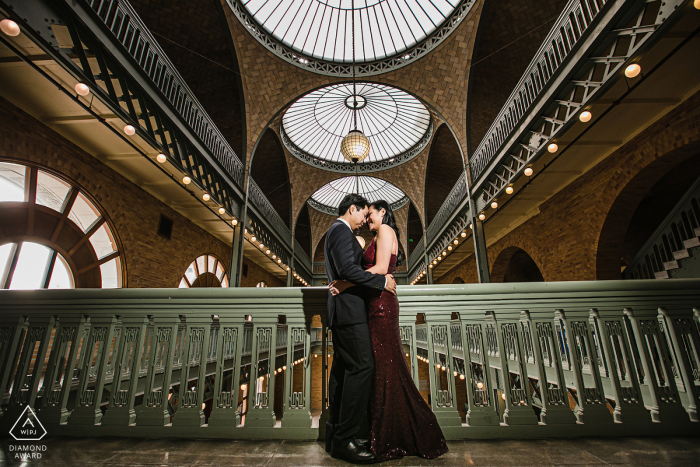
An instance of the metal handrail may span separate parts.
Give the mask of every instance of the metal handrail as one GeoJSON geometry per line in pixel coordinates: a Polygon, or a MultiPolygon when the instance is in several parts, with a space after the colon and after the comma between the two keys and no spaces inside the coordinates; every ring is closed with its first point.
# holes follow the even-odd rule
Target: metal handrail
{"type": "Polygon", "coordinates": [[[570,53],[577,42],[609,0],[592,1],[588,0],[570,0],[545,39],[486,134],[469,160],[473,180],[477,180],[498,154],[511,133],[528,114],[528,110],[555,76],[563,63],[570,57],[570,53]]]}
{"type": "Polygon", "coordinates": [[[255,182],[252,177],[249,177],[249,189],[248,187],[249,200],[253,203],[256,208],[260,210],[261,214],[267,221],[284,240],[288,246],[291,246],[292,236],[291,231],[281,218],[268,199],[259,187],[255,182]]]}
{"type": "Polygon", "coordinates": [[[220,164],[226,169],[240,187],[243,187],[244,173],[243,164],[200,103],[139,16],[126,0],[84,0],[125,48],[128,53],[163,94],[220,164]]]}
{"type": "Polygon", "coordinates": [[[428,245],[436,236],[441,228],[447,227],[446,222],[449,217],[454,211],[457,206],[463,201],[467,194],[466,172],[463,172],[448,195],[437,213],[431,222],[427,230],[427,237],[428,245]]]}

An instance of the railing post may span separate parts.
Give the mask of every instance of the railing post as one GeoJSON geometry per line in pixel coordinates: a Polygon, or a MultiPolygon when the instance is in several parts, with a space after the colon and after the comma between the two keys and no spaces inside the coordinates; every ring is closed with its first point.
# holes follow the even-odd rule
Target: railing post
{"type": "Polygon", "coordinates": [[[242,221],[239,221],[233,228],[233,236],[231,254],[229,287],[240,287],[241,279],[241,273],[243,261],[243,247],[244,237],[243,232],[244,230],[242,221]]]}
{"type": "Polygon", "coordinates": [[[327,327],[326,318],[326,313],[321,313],[322,331],[322,337],[321,352],[322,360],[321,371],[322,393],[321,408],[322,412],[319,421],[319,439],[325,439],[326,433],[326,424],[330,419],[331,414],[329,408],[329,399],[328,376],[329,372],[328,363],[329,349],[332,348],[332,334],[329,340],[330,329],[327,327]]]}
{"type": "Polygon", "coordinates": [[[561,360],[561,355],[556,350],[556,343],[551,322],[533,322],[529,312],[525,310],[520,313],[521,326],[526,327],[533,341],[534,355],[539,377],[539,383],[543,406],[540,415],[540,422],[547,424],[576,424],[576,419],[568,404],[568,395],[561,360]],[[553,373],[557,388],[550,388],[545,365],[545,354],[547,358],[548,366],[553,369],[553,373]]]}
{"type": "Polygon", "coordinates": [[[700,378],[698,365],[700,361],[698,353],[700,349],[700,342],[692,318],[673,317],[665,308],[658,308],[659,318],[665,328],[666,333],[670,338],[672,348],[671,356],[675,359],[685,390],[687,398],[687,411],[691,421],[696,422],[700,421],[698,417],[698,402],[700,398],[700,388],[696,385],[695,380],[700,378]],[[695,376],[691,373],[695,368],[695,376]],[[694,365],[691,365],[691,358],[694,365]]]}
{"type": "Polygon", "coordinates": [[[122,328],[115,360],[113,377],[110,391],[109,406],[101,422],[103,426],[113,425],[126,426],[134,424],[136,420],[136,413],[134,407],[142,360],[146,353],[144,344],[148,319],[147,315],[135,315],[131,316],[122,316],[122,328]],[[123,372],[127,378],[127,389],[121,390],[123,372]]]}
{"type": "Polygon", "coordinates": [[[616,422],[639,424],[646,424],[651,423],[650,413],[644,406],[638,378],[635,370],[628,338],[624,323],[622,318],[602,318],[597,309],[590,309],[591,323],[595,324],[600,335],[600,343],[603,353],[603,357],[607,362],[615,400],[615,406],[613,416],[616,422]],[[623,380],[627,385],[622,386],[623,380]]]}
{"type": "Polygon", "coordinates": [[[250,383],[249,409],[245,421],[244,429],[259,428],[273,428],[276,423],[276,416],[274,412],[274,385],[273,370],[276,354],[276,342],[278,319],[276,315],[269,314],[255,317],[253,323],[250,383]]]}
{"type": "Polygon", "coordinates": [[[597,357],[590,335],[590,322],[586,319],[575,320],[567,318],[563,310],[559,309],[555,311],[555,319],[563,323],[571,366],[570,370],[573,372],[578,401],[575,413],[577,420],[581,423],[600,424],[613,423],[613,419],[608,409],[597,364],[597,357]],[[583,375],[584,358],[589,358],[589,366],[594,387],[586,387],[586,381],[583,375]],[[596,360],[592,363],[591,358],[596,360]]]}
{"type": "Polygon", "coordinates": [[[207,310],[201,310],[199,314],[186,317],[184,339],[184,352],[181,360],[178,409],[173,418],[173,426],[184,426],[201,427],[205,422],[205,417],[202,407],[204,394],[208,347],[212,323],[212,316],[207,314],[207,310]],[[196,388],[192,391],[189,384],[190,374],[194,365],[198,366],[197,370],[198,374],[196,388]]]}
{"type": "Polygon", "coordinates": [[[146,380],[144,388],[143,404],[138,409],[136,422],[137,426],[163,426],[170,423],[170,414],[168,410],[168,396],[170,388],[178,327],[181,321],[180,317],[175,314],[158,316],[153,317],[153,328],[151,335],[146,380]],[[162,369],[162,374],[158,381],[156,373],[156,369],[162,369]]]}
{"type": "Polygon", "coordinates": [[[17,359],[21,351],[21,341],[27,330],[28,324],[28,320],[26,316],[22,316],[6,319],[0,318],[0,418],[4,412],[5,399],[9,396],[9,390],[8,385],[11,379],[16,366],[17,359]]]}
{"type": "Polygon", "coordinates": [[[493,385],[490,376],[489,359],[485,348],[486,339],[484,327],[482,323],[470,324],[462,321],[462,314],[460,314],[460,329],[462,337],[465,367],[465,383],[467,388],[468,408],[466,416],[467,426],[498,426],[500,422],[498,414],[496,410],[497,402],[493,400],[493,385]],[[475,364],[481,364],[481,375],[477,374],[475,364]]]}
{"type": "Polygon", "coordinates": [[[651,401],[650,414],[654,422],[677,423],[688,422],[688,415],[681,403],[670,363],[668,359],[668,353],[662,347],[664,339],[660,335],[659,324],[657,316],[638,318],[631,308],[624,308],[624,313],[628,318],[632,329],[642,365],[642,369],[637,369],[638,373],[643,379],[650,391],[651,401]]]}
{"type": "Polygon", "coordinates": [[[500,356],[501,370],[503,378],[506,408],[504,414],[504,422],[508,425],[537,425],[538,422],[532,407],[532,401],[529,388],[529,379],[524,366],[522,345],[518,323],[498,323],[494,311],[488,311],[485,322],[494,326],[500,356]],[[516,362],[515,369],[516,381],[512,381],[509,361],[516,362]]]}
{"type": "Polygon", "coordinates": [[[399,314],[399,327],[401,338],[403,343],[408,342],[407,345],[409,349],[408,356],[408,364],[414,383],[418,389],[419,386],[419,379],[417,361],[417,348],[415,336],[416,335],[415,328],[415,316],[407,315],[403,315],[399,314]]]}
{"type": "Polygon", "coordinates": [[[301,310],[295,314],[287,314],[286,319],[288,328],[286,353],[287,369],[284,376],[285,380],[285,385],[283,393],[285,410],[283,414],[281,426],[285,428],[310,428],[312,423],[311,410],[311,358],[310,350],[311,342],[310,338],[311,322],[311,315],[307,320],[301,310]],[[296,346],[301,346],[302,356],[302,362],[294,366],[296,346]]]}
{"type": "Polygon", "coordinates": [[[55,335],[51,353],[50,362],[46,372],[43,387],[41,414],[47,425],[54,424],[65,424],[70,414],[67,408],[71,385],[76,368],[76,361],[78,350],[81,346],[88,317],[79,315],[60,318],[55,335]],[[66,353],[70,344],[70,352],[66,353]]]}
{"type": "Polygon", "coordinates": [[[431,404],[439,425],[443,428],[462,426],[461,418],[456,406],[456,389],[453,374],[454,362],[453,364],[452,340],[450,326],[450,314],[445,315],[426,315],[428,338],[428,348],[430,379],[431,404]],[[444,363],[445,370],[441,370],[446,376],[446,383],[442,383],[442,374],[437,371],[437,367],[442,367],[444,363]],[[445,358],[445,363],[439,359],[440,352],[445,358]]]}
{"type": "Polygon", "coordinates": [[[48,346],[55,320],[55,316],[40,316],[34,317],[30,316],[22,350],[19,360],[8,407],[4,417],[9,423],[14,423],[26,406],[35,407],[40,378],[48,346]],[[38,347],[34,364],[29,375],[31,362],[33,358],[34,349],[38,347]]]}
{"type": "Polygon", "coordinates": [[[490,283],[490,276],[488,259],[483,222],[476,217],[475,204],[470,197],[470,212],[472,220],[472,234],[475,250],[474,256],[475,255],[478,277],[480,283],[490,283]]]}
{"type": "Polygon", "coordinates": [[[117,323],[116,315],[102,317],[91,317],[87,345],[82,349],[87,358],[83,362],[76,397],[76,405],[68,420],[69,425],[94,425],[100,423],[103,415],[100,407],[106,374],[106,363],[110,353],[110,344],[113,339],[114,330],[117,323]],[[95,384],[93,389],[88,388],[91,377],[95,377],[95,384]],[[96,366],[91,366],[94,361],[96,366]]]}
{"type": "Polygon", "coordinates": [[[243,347],[243,339],[245,319],[243,315],[233,316],[235,310],[220,310],[219,321],[219,329],[217,334],[215,386],[211,413],[208,420],[208,428],[234,428],[239,425],[241,416],[237,411],[241,379],[241,371],[243,347]],[[224,378],[226,360],[232,360],[231,376],[224,378]]]}

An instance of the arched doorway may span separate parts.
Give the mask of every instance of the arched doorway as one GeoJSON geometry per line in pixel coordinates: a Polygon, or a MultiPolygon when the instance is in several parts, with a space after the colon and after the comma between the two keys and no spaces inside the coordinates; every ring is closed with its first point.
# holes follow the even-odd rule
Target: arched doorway
{"type": "Polygon", "coordinates": [[[504,283],[523,282],[544,282],[544,278],[542,273],[537,264],[528,253],[518,247],[508,247],[502,251],[497,257],[492,268],[491,275],[492,282],[504,283]]]}

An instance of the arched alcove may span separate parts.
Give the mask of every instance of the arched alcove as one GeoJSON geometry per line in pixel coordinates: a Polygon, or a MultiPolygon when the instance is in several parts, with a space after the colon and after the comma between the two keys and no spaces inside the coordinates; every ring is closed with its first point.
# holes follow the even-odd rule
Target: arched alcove
{"type": "Polygon", "coordinates": [[[423,228],[420,215],[412,200],[409,204],[409,208],[407,220],[408,254],[410,256],[415,248],[423,242],[423,228]]]}
{"type": "Polygon", "coordinates": [[[308,205],[305,203],[297,218],[294,233],[295,238],[306,254],[311,258],[312,238],[311,224],[308,205]]]}
{"type": "Polygon", "coordinates": [[[291,227],[291,187],[287,164],[281,144],[275,132],[268,128],[261,138],[256,148],[251,162],[250,175],[258,186],[268,199],[284,223],[291,227]]]}
{"type": "Polygon", "coordinates": [[[463,284],[466,282],[460,277],[455,277],[452,282],[452,284],[463,284]]]}
{"type": "Polygon", "coordinates": [[[425,211],[426,229],[430,224],[460,176],[464,171],[464,165],[460,149],[457,141],[447,125],[443,124],[438,128],[430,149],[425,178],[425,211]]]}
{"type": "Polygon", "coordinates": [[[325,232],[318,244],[314,253],[313,260],[314,263],[321,263],[325,262],[325,245],[326,235],[325,232]]]}
{"type": "Polygon", "coordinates": [[[628,182],[615,199],[605,219],[599,238],[596,259],[596,279],[601,280],[613,280],[621,278],[621,272],[633,258],[700,175],[700,154],[694,146],[680,148],[658,158],[644,168],[628,182]]]}
{"type": "Polygon", "coordinates": [[[528,253],[518,247],[513,246],[505,249],[499,254],[494,262],[491,272],[491,281],[495,283],[530,282],[544,282],[544,278],[539,267],[528,253]]]}

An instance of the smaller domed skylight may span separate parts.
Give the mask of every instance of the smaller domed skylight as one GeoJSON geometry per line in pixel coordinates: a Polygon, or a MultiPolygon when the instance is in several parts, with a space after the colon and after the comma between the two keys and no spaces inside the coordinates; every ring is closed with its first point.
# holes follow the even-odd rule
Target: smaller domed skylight
{"type": "Polygon", "coordinates": [[[354,193],[358,193],[366,198],[369,203],[380,200],[384,200],[388,202],[393,209],[397,209],[405,205],[408,201],[408,197],[398,188],[392,184],[384,180],[378,178],[365,176],[359,176],[359,182],[357,177],[351,176],[337,179],[325,185],[316,191],[310,198],[309,203],[313,208],[329,214],[337,216],[340,203],[347,194],[354,193]]]}

